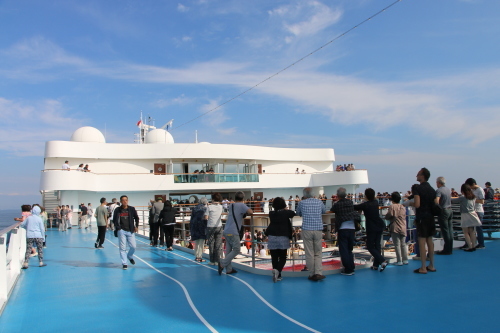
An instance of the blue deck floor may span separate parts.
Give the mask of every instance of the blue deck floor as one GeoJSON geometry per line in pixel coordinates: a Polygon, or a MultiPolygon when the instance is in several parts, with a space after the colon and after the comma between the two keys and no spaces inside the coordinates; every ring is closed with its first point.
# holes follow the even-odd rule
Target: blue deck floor
{"type": "Polygon", "coordinates": [[[108,232],[104,250],[96,250],[93,245],[96,237],[94,233],[73,228],[67,232],[48,231],[48,247],[45,252],[47,267],[39,268],[36,257],[31,259],[31,267],[23,273],[0,320],[0,332],[201,332],[211,330],[221,332],[261,332],[354,331],[375,332],[379,331],[432,332],[499,332],[497,317],[500,310],[498,283],[500,276],[500,241],[488,241],[485,250],[468,253],[457,250],[454,255],[437,257],[437,272],[421,275],[411,272],[420,264],[412,260],[408,266],[398,267],[390,266],[382,273],[365,269],[357,271],[355,276],[331,275],[321,282],[312,282],[304,278],[286,278],[281,282],[273,284],[270,277],[240,272],[234,276],[219,276],[213,267],[192,262],[192,255],[179,251],[167,252],[149,248],[147,240],[138,237],[136,265],[122,270],[115,238],[108,232]]]}

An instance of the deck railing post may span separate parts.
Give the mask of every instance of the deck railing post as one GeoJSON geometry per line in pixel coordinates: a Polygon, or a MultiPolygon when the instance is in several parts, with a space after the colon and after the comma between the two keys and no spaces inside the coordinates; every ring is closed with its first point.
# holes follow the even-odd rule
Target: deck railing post
{"type": "MultiPolygon", "coordinates": [[[[254,224],[253,215],[250,216],[250,220],[251,226],[250,224],[251,234],[250,236],[252,240],[252,267],[255,268],[255,241],[257,240],[253,240],[254,230],[254,224]]],[[[243,222],[244,224],[244,219],[243,222]]]]}
{"type": "Polygon", "coordinates": [[[0,238],[0,311],[5,305],[7,301],[8,292],[7,275],[7,266],[6,253],[7,255],[6,246],[6,238],[3,234],[0,238]]]}
{"type": "Polygon", "coordinates": [[[18,255],[19,255],[18,259],[19,267],[21,266],[24,261],[27,244],[26,233],[26,229],[19,227],[18,229],[14,229],[16,230],[19,237],[19,242],[18,255]]]}

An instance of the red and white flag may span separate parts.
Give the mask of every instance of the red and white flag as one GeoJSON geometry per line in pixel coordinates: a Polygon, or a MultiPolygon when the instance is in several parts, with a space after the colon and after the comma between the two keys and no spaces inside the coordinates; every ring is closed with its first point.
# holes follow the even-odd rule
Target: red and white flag
{"type": "Polygon", "coordinates": [[[141,121],[143,120],[139,120],[137,123],[138,128],[141,124],[143,122],[141,121]]]}

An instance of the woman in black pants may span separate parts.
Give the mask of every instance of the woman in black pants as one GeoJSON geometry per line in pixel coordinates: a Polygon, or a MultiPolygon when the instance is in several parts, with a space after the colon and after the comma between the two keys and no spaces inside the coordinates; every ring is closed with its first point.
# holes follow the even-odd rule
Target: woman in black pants
{"type": "Polygon", "coordinates": [[[166,238],[166,251],[172,251],[173,238],[176,221],[175,217],[177,210],[173,208],[171,203],[168,199],[164,205],[164,207],[160,214],[159,218],[159,222],[164,233],[166,238]]]}
{"type": "Polygon", "coordinates": [[[385,229],[386,225],[380,216],[378,200],[375,197],[375,191],[368,187],[365,192],[366,201],[358,205],[354,205],[354,210],[363,211],[366,221],[366,245],[368,250],[374,259],[372,269],[375,270],[384,271],[388,263],[382,255],[381,252],[381,242],[383,230],[385,229]]]}
{"type": "Polygon", "coordinates": [[[269,213],[270,223],[266,230],[266,234],[268,237],[268,248],[271,253],[273,272],[273,282],[281,281],[281,272],[285,265],[287,257],[287,252],[290,247],[290,241],[292,238],[292,224],[290,219],[295,216],[295,212],[288,209],[286,202],[280,197],[276,197],[273,202],[273,206],[274,210],[269,213]]]}

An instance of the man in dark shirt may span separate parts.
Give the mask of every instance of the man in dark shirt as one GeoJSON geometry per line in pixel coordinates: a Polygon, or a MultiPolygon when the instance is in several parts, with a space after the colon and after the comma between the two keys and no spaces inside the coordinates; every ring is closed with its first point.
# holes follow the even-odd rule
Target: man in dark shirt
{"type": "Polygon", "coordinates": [[[354,206],[351,200],[346,199],[347,196],[346,189],[341,187],[337,191],[337,195],[340,199],[339,201],[335,202],[331,209],[332,212],[335,213],[335,228],[338,234],[338,240],[339,252],[341,257],[341,261],[344,268],[341,273],[343,275],[347,275],[349,276],[354,275],[355,266],[354,261],[354,257],[352,252],[355,240],[355,221],[356,214],[354,210],[354,206]]]}
{"type": "Polygon", "coordinates": [[[435,223],[432,211],[436,196],[436,192],[428,182],[430,176],[430,172],[427,168],[422,168],[417,174],[416,179],[421,184],[415,187],[414,204],[416,211],[415,222],[417,229],[418,240],[420,249],[421,264],[421,268],[414,270],[415,273],[425,274],[429,271],[434,273],[436,270],[434,266],[434,251],[433,236],[435,233],[435,223]],[[430,262],[429,266],[426,266],[426,260],[428,254],[430,262]]]}
{"type": "Polygon", "coordinates": [[[119,248],[122,264],[124,270],[128,269],[127,262],[127,257],[132,265],[136,265],[133,257],[136,247],[135,234],[138,230],[139,218],[137,213],[134,207],[128,205],[128,197],[125,195],[121,195],[120,200],[121,206],[116,208],[113,215],[113,223],[115,227],[115,233],[119,238],[119,248]],[[126,250],[127,243],[129,247],[128,254],[126,250]]]}
{"type": "Polygon", "coordinates": [[[485,194],[485,200],[488,201],[493,201],[494,199],[494,191],[492,187],[490,182],[487,182],[486,181],[484,190],[485,194]]]}
{"type": "Polygon", "coordinates": [[[81,213],[80,220],[80,224],[79,229],[81,229],[83,227],[85,227],[86,230],[88,228],[87,221],[88,210],[86,206],[82,203],[80,206],[81,213]]]}
{"type": "Polygon", "coordinates": [[[388,264],[388,263],[382,254],[381,247],[382,236],[386,225],[380,216],[378,200],[375,199],[375,191],[368,187],[365,191],[366,201],[358,205],[354,205],[354,210],[363,211],[366,221],[366,245],[368,250],[374,259],[372,269],[377,270],[384,271],[388,264]]]}

